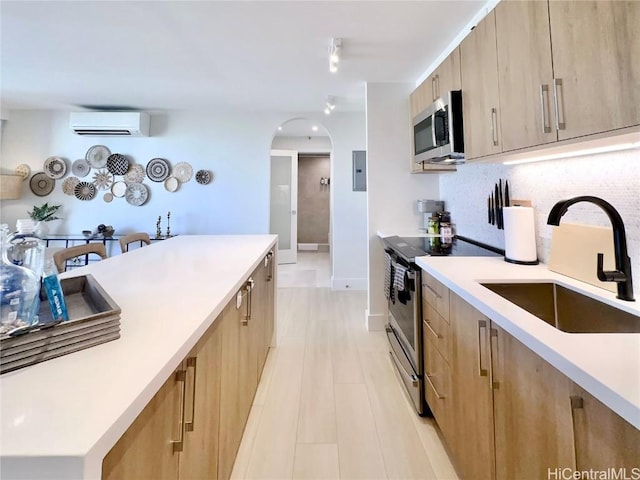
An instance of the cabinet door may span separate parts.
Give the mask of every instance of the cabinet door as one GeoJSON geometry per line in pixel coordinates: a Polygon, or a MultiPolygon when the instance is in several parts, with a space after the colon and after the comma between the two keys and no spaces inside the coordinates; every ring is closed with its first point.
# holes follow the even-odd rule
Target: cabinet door
{"type": "Polygon", "coordinates": [[[507,1],[498,3],[495,9],[499,82],[500,114],[503,152],[558,141],[553,114],[553,78],[551,54],[551,44],[547,2],[537,1],[507,1]]]}
{"type": "MultiPolygon", "coordinates": [[[[603,471],[610,468],[618,470],[626,467],[627,478],[632,478],[632,468],[640,469],[640,431],[620,417],[587,392],[574,384],[570,403],[573,417],[573,432],[575,443],[576,469],[581,471],[586,470],[603,471]]],[[[565,402],[569,403],[569,399],[565,398],[565,402]]]]}
{"type": "Polygon", "coordinates": [[[495,16],[492,10],[463,41],[460,46],[463,102],[465,156],[467,160],[502,152],[499,127],[500,121],[496,43],[495,16]]]}
{"type": "Polygon", "coordinates": [[[493,414],[492,392],[490,378],[489,320],[456,294],[451,293],[450,317],[453,336],[451,359],[451,394],[453,407],[452,422],[453,437],[449,445],[462,478],[475,479],[493,479],[495,472],[493,414]]]}
{"type": "Polygon", "coordinates": [[[426,400],[441,431],[448,444],[453,436],[452,425],[451,373],[449,365],[441,353],[436,347],[430,337],[426,337],[423,341],[424,369],[425,380],[424,384],[425,396],[426,400]]]}
{"type": "Polygon", "coordinates": [[[637,35],[640,22],[640,1],[550,1],[549,6],[554,76],[562,84],[557,86],[559,119],[560,124],[559,139],[566,139],[640,124],[640,40],[637,35]]]}
{"type": "Polygon", "coordinates": [[[498,326],[491,323],[491,335],[495,434],[496,478],[500,480],[547,478],[549,468],[573,468],[573,437],[571,431],[571,414],[568,398],[572,383],[568,378],[498,326]]]}
{"type": "Polygon", "coordinates": [[[277,266],[275,250],[272,250],[268,256],[269,262],[266,277],[266,304],[265,308],[266,312],[266,325],[264,330],[265,336],[266,353],[268,356],[269,348],[271,347],[274,340],[275,328],[275,284],[276,266],[277,266]]]}
{"type": "Polygon", "coordinates": [[[437,68],[428,80],[432,82],[432,102],[444,96],[448,92],[452,90],[461,90],[460,51],[457,47],[437,68]]]}
{"type": "Polygon", "coordinates": [[[431,76],[422,82],[410,95],[410,112],[411,120],[420,113],[428,106],[432,103],[432,85],[431,76]]]}
{"type": "Polygon", "coordinates": [[[186,368],[185,429],[184,448],[180,456],[179,480],[196,479],[216,480],[218,471],[218,445],[220,394],[222,323],[222,314],[213,324],[198,343],[191,354],[186,358],[186,368]]]}
{"type": "Polygon", "coordinates": [[[183,370],[173,374],[164,384],[120,439],[104,458],[102,468],[102,479],[106,480],[143,479],[157,479],[174,480],[178,479],[179,453],[174,451],[173,442],[180,439],[182,434],[181,413],[182,397],[184,390],[184,381],[183,370]]]}
{"type": "Polygon", "coordinates": [[[221,355],[220,433],[218,478],[225,479],[230,477],[237,452],[256,389],[257,383],[257,357],[251,347],[252,340],[251,336],[250,323],[245,320],[249,298],[244,287],[242,301],[238,309],[235,296],[225,308],[223,314],[223,325],[221,355]]]}

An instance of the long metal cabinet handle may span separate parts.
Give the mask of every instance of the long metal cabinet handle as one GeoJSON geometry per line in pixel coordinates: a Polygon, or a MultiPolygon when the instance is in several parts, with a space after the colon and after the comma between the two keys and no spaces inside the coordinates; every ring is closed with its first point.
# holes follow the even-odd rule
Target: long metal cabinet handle
{"type": "Polygon", "coordinates": [[[185,431],[194,431],[195,425],[195,403],[196,395],[197,373],[197,357],[190,357],[186,359],[186,368],[193,368],[193,384],[192,388],[191,411],[191,417],[189,421],[185,421],[185,431]]]}
{"type": "Polygon", "coordinates": [[[442,298],[442,297],[434,288],[427,284],[423,284],[424,288],[425,287],[435,295],[438,299],[442,298]]]}
{"type": "Polygon", "coordinates": [[[441,95],[440,89],[439,74],[435,76],[436,86],[436,96],[434,97],[434,101],[436,101],[441,95]]]}
{"type": "Polygon", "coordinates": [[[481,332],[484,328],[486,332],[487,325],[486,320],[479,320],[478,323],[478,370],[479,376],[487,376],[488,374],[487,370],[482,368],[482,334],[481,332]]]}
{"type": "Polygon", "coordinates": [[[186,370],[180,370],[175,371],[175,382],[182,382],[181,397],[180,430],[180,435],[179,440],[171,440],[170,444],[171,443],[173,447],[173,453],[182,452],[184,444],[184,435],[185,413],[186,382],[186,370]]]}
{"type": "Polygon", "coordinates": [[[438,339],[441,339],[442,337],[443,336],[439,334],[433,329],[428,321],[426,321],[424,322],[431,334],[438,339]]]}
{"type": "Polygon", "coordinates": [[[439,394],[439,393],[435,387],[431,380],[431,376],[430,375],[425,373],[425,378],[427,382],[430,386],[431,388],[434,392],[438,400],[439,399],[444,399],[447,398],[443,395],[439,394]]]}
{"type": "Polygon", "coordinates": [[[579,469],[578,468],[578,462],[577,458],[578,454],[577,449],[575,419],[574,413],[576,409],[583,409],[584,407],[583,398],[580,396],[570,396],[571,412],[572,431],[573,439],[573,444],[574,466],[575,470],[579,469]]]}
{"type": "Polygon", "coordinates": [[[432,76],[431,80],[432,82],[432,101],[434,101],[437,99],[436,92],[436,76],[432,76]]]}
{"type": "Polygon", "coordinates": [[[497,132],[497,109],[492,107],[491,112],[491,128],[492,140],[493,146],[497,146],[499,145],[497,132]]]}
{"type": "Polygon", "coordinates": [[[269,251],[266,256],[265,259],[265,267],[267,267],[266,281],[268,282],[272,280],[273,278],[273,251],[269,251]]]}
{"type": "Polygon", "coordinates": [[[554,79],[554,103],[556,122],[556,130],[564,130],[566,127],[564,116],[564,106],[563,97],[560,96],[560,92],[563,88],[563,84],[562,79],[554,79]],[[560,114],[562,111],[562,122],[560,119],[560,114]]]}
{"type": "Polygon", "coordinates": [[[490,349],[491,353],[490,374],[490,382],[492,386],[492,389],[497,390],[500,386],[500,382],[495,380],[493,364],[494,357],[497,361],[498,355],[497,351],[498,347],[498,330],[490,327],[490,349]],[[496,349],[495,356],[494,353],[494,344],[496,349]],[[493,340],[495,337],[495,341],[493,340]]]}
{"type": "Polygon", "coordinates": [[[551,133],[551,127],[549,121],[549,86],[546,84],[542,84],[540,87],[540,96],[542,119],[542,127],[543,133],[551,133]],[[546,100],[544,99],[546,95],[546,100]]]}
{"type": "Polygon", "coordinates": [[[247,303],[247,317],[246,315],[247,320],[251,320],[252,314],[252,294],[255,282],[251,277],[247,281],[248,302],[247,303]]]}

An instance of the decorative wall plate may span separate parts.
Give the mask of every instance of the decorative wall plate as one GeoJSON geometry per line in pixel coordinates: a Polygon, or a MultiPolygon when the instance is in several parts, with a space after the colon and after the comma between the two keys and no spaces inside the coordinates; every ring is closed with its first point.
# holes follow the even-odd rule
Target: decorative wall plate
{"type": "Polygon", "coordinates": [[[124,181],[127,183],[142,183],[145,177],[145,173],[144,169],[142,165],[136,164],[130,164],[128,172],[124,176],[124,181]]]}
{"type": "Polygon", "coordinates": [[[53,179],[58,179],[63,178],[67,171],[67,167],[66,163],[63,158],[57,157],[50,157],[45,160],[44,165],[44,173],[48,176],[53,179]]]}
{"type": "Polygon", "coordinates": [[[152,181],[157,182],[162,182],[169,176],[170,170],[170,166],[167,160],[160,158],[154,158],[147,163],[146,170],[146,174],[152,181]]]}
{"type": "Polygon", "coordinates": [[[80,181],[77,177],[72,176],[67,178],[63,181],[62,186],[63,193],[64,193],[71,196],[75,195],[75,188],[80,181]]]}
{"type": "Polygon", "coordinates": [[[81,178],[86,177],[89,173],[91,166],[89,162],[85,159],[78,159],[72,163],[72,168],[71,166],[72,173],[76,176],[81,178]]]}
{"type": "Polygon", "coordinates": [[[170,192],[174,192],[178,190],[180,184],[177,178],[172,176],[170,176],[165,180],[164,185],[165,185],[165,189],[170,192]]]}
{"type": "Polygon", "coordinates": [[[209,171],[205,170],[199,170],[196,174],[195,178],[197,183],[204,185],[210,183],[211,179],[211,174],[209,171]]]}
{"type": "Polygon", "coordinates": [[[126,192],[127,186],[125,182],[119,181],[113,184],[111,188],[111,191],[114,196],[118,198],[124,197],[126,192]]]}
{"type": "Polygon", "coordinates": [[[76,186],[74,191],[76,198],[85,201],[90,200],[94,198],[96,194],[96,186],[92,183],[84,181],[80,181],[76,186]]]}
{"type": "Polygon", "coordinates": [[[95,145],[90,148],[85,155],[85,159],[88,161],[92,168],[103,168],[106,166],[108,157],[111,153],[109,149],[105,146],[101,145],[95,145]]]}
{"type": "Polygon", "coordinates": [[[106,190],[110,189],[113,182],[113,176],[105,170],[100,170],[94,174],[93,178],[95,186],[100,190],[106,190]]]}
{"type": "Polygon", "coordinates": [[[128,203],[132,205],[137,206],[143,205],[146,201],[148,197],[148,190],[145,184],[138,183],[134,183],[127,186],[126,190],[125,197],[128,203]]]}
{"type": "Polygon", "coordinates": [[[30,188],[33,193],[38,196],[45,196],[52,192],[55,185],[55,181],[49,177],[43,172],[35,173],[31,178],[30,183],[30,188]]]}
{"type": "Polygon", "coordinates": [[[114,153],[107,158],[107,167],[108,171],[114,175],[125,175],[129,168],[129,162],[126,156],[118,153],[114,153]]]}
{"type": "Polygon", "coordinates": [[[106,203],[110,203],[113,199],[114,197],[112,193],[108,192],[104,194],[103,199],[106,203]]]}
{"type": "Polygon", "coordinates": [[[187,183],[192,178],[193,174],[193,168],[189,163],[185,162],[180,162],[173,168],[173,176],[177,178],[181,183],[187,183]]]}
{"type": "Polygon", "coordinates": [[[25,164],[19,164],[15,169],[15,174],[21,177],[22,177],[23,181],[27,179],[29,176],[31,172],[29,165],[25,164]]]}

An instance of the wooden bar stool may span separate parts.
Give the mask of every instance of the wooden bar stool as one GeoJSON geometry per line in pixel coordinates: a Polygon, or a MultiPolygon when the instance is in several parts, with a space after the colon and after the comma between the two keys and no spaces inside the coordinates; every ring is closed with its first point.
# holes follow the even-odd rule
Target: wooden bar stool
{"type": "Polygon", "coordinates": [[[70,247],[55,252],[52,257],[59,273],[66,271],[66,264],[68,260],[82,256],[86,256],[85,265],[88,260],[88,254],[94,254],[100,256],[102,260],[107,258],[107,254],[105,245],[101,243],[87,243],[87,244],[70,247]]]}
{"type": "Polygon", "coordinates": [[[137,242],[141,242],[141,246],[150,245],[151,243],[148,233],[139,232],[130,234],[124,236],[119,239],[120,246],[122,253],[127,253],[129,244],[137,242]]]}

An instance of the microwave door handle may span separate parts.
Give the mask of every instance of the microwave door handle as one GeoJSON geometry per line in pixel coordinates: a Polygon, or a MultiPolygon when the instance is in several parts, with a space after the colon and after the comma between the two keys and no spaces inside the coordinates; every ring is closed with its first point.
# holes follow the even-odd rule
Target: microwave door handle
{"type": "Polygon", "coordinates": [[[436,124],[437,120],[437,112],[438,111],[434,112],[431,119],[432,119],[431,126],[432,140],[432,144],[433,148],[437,147],[438,144],[436,143],[437,141],[436,128],[437,128],[436,124]]]}

